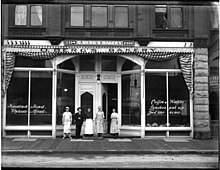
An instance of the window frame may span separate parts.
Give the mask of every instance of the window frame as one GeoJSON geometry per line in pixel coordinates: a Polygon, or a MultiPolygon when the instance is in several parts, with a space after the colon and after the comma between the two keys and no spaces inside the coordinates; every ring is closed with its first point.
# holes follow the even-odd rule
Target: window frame
{"type": "Polygon", "coordinates": [[[184,10],[183,6],[176,6],[160,5],[155,5],[154,10],[154,28],[157,29],[162,29],[164,30],[169,29],[167,30],[172,29],[180,29],[178,30],[184,29],[184,10]],[[168,28],[156,27],[156,8],[166,8],[166,12],[167,18],[166,18],[167,20],[168,28]],[[172,27],[171,24],[171,8],[180,8],[181,10],[181,27],[172,27]]]}
{"type": "Polygon", "coordinates": [[[16,4],[15,6],[14,4],[13,11],[13,26],[18,27],[22,27],[27,28],[25,27],[36,28],[40,28],[45,27],[45,9],[43,4],[16,4]],[[15,24],[16,6],[21,6],[19,5],[23,6],[22,5],[27,7],[26,25],[17,25],[15,24]],[[41,6],[42,8],[42,24],[40,25],[31,25],[31,7],[34,6],[41,6]]]}
{"type": "Polygon", "coordinates": [[[92,5],[90,10],[91,16],[90,14],[91,27],[94,28],[109,28],[109,12],[108,5],[92,5]],[[105,7],[107,9],[106,14],[106,26],[93,26],[93,21],[92,23],[93,20],[92,19],[93,15],[92,10],[93,7],[105,7]]]}
{"type": "Polygon", "coordinates": [[[122,6],[116,5],[115,7],[114,5],[114,9],[113,16],[114,14],[113,18],[114,16],[114,27],[117,28],[129,28],[129,6],[122,6]],[[116,10],[115,10],[117,7],[121,7],[122,8],[123,7],[127,9],[127,26],[116,26],[116,19],[115,21],[116,14],[116,10]]]}
{"type": "Polygon", "coordinates": [[[83,5],[70,5],[68,9],[69,15],[69,27],[85,27],[85,18],[86,20],[85,15],[85,6],[83,5]],[[82,7],[83,9],[83,25],[81,26],[75,26],[71,25],[71,7],[82,7]]]}

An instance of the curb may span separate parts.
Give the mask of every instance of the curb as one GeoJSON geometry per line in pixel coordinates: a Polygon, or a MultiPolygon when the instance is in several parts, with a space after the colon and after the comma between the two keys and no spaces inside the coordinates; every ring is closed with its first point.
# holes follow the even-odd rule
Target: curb
{"type": "Polygon", "coordinates": [[[180,150],[152,150],[140,151],[136,150],[132,151],[118,150],[101,150],[97,151],[93,150],[93,151],[84,150],[78,151],[60,150],[2,150],[2,153],[13,154],[25,153],[26,154],[60,154],[64,153],[81,154],[217,154],[219,153],[218,150],[180,150]]]}

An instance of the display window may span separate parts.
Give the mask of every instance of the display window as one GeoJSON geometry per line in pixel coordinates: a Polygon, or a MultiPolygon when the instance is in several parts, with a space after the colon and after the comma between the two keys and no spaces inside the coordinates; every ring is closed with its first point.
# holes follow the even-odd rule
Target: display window
{"type": "Polygon", "coordinates": [[[70,112],[74,113],[75,109],[75,76],[74,74],[70,74],[59,72],[57,74],[57,108],[57,115],[56,124],[58,125],[62,125],[62,115],[65,110],[66,105],[67,106],[70,108],[70,112]]]}
{"type": "Polygon", "coordinates": [[[189,92],[180,69],[180,65],[177,57],[174,59],[169,61],[161,62],[147,62],[146,66],[145,75],[145,88],[146,102],[145,100],[146,108],[146,127],[190,127],[190,120],[189,97],[189,92]]]}
{"type": "Polygon", "coordinates": [[[14,72],[10,82],[10,86],[8,87],[7,96],[7,100],[6,119],[6,125],[28,125],[28,94],[29,76],[29,72],[27,71],[23,71],[19,72],[14,72]]]}
{"type": "Polygon", "coordinates": [[[51,125],[52,119],[52,72],[48,72],[40,71],[42,72],[28,71],[14,71],[7,95],[7,104],[6,121],[6,125],[51,125]]]}
{"type": "Polygon", "coordinates": [[[52,72],[41,72],[37,71],[35,72],[31,72],[31,77],[30,100],[30,104],[31,102],[30,109],[30,125],[51,125],[52,123],[52,72]]]}

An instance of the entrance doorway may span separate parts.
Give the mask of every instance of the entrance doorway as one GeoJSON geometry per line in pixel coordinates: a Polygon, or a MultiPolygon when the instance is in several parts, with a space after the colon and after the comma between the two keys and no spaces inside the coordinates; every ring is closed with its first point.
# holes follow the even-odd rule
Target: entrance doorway
{"type": "Polygon", "coordinates": [[[106,124],[106,132],[109,133],[110,133],[110,129],[111,117],[112,109],[115,108],[117,112],[118,108],[118,84],[116,83],[102,83],[102,107],[105,114],[106,124]]]}

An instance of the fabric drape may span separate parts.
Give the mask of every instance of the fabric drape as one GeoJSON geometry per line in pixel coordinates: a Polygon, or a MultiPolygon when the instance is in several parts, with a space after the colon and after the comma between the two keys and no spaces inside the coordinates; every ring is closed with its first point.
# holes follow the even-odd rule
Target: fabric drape
{"type": "MultiPolygon", "coordinates": [[[[161,52],[154,51],[150,52],[143,52],[141,53],[137,52],[136,55],[145,58],[146,60],[153,61],[161,62],[171,60],[175,58],[179,58],[180,63],[183,76],[189,91],[192,95],[193,91],[193,61],[194,53],[190,52],[174,52],[170,51],[166,52],[161,52]]],[[[4,91],[6,91],[9,85],[11,77],[13,73],[13,69],[15,64],[15,58],[20,56],[30,58],[28,59],[43,60],[51,59],[63,53],[59,52],[54,52],[46,51],[44,52],[22,52],[12,53],[7,52],[6,54],[5,69],[4,67],[5,76],[4,74],[5,80],[5,87],[4,91]]]]}

